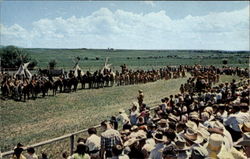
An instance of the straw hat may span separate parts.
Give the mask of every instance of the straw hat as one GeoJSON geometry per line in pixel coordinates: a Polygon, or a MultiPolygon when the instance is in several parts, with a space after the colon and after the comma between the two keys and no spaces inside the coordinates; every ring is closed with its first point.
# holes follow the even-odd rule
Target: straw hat
{"type": "Polygon", "coordinates": [[[162,135],[164,134],[160,132],[155,132],[157,133],[153,134],[153,137],[156,141],[161,142],[167,142],[168,141],[166,136],[162,135]]]}
{"type": "Polygon", "coordinates": [[[119,109],[119,113],[125,113],[125,110],[123,109],[119,109]]]}
{"type": "Polygon", "coordinates": [[[247,132],[243,134],[243,137],[238,140],[235,144],[236,145],[249,146],[250,146],[250,132],[247,132]]]}
{"type": "Polygon", "coordinates": [[[190,146],[189,148],[186,144],[186,140],[182,137],[183,136],[177,135],[175,141],[176,147],[177,145],[177,150],[186,150],[190,148],[190,146]]]}
{"type": "Polygon", "coordinates": [[[202,143],[204,139],[203,138],[202,136],[197,133],[197,129],[188,128],[184,134],[183,135],[184,138],[188,140],[198,144],[202,143]]]}
{"type": "Polygon", "coordinates": [[[178,121],[177,117],[171,113],[168,115],[168,119],[169,119],[175,122],[178,121]]]}
{"type": "Polygon", "coordinates": [[[131,132],[127,129],[120,131],[121,136],[122,135],[126,135],[130,133],[131,132]]]}
{"type": "Polygon", "coordinates": [[[204,110],[204,112],[208,112],[210,115],[213,114],[213,108],[211,107],[206,107],[204,110]]]}
{"type": "Polygon", "coordinates": [[[197,133],[203,137],[204,139],[208,139],[210,135],[210,133],[205,129],[207,128],[201,127],[199,126],[197,130],[197,133]]]}
{"type": "Polygon", "coordinates": [[[193,159],[193,158],[195,159],[198,158],[196,159],[200,158],[198,159],[205,158],[208,156],[208,152],[206,148],[202,146],[196,146],[192,148],[192,152],[191,157],[193,159]]]}
{"type": "Polygon", "coordinates": [[[243,124],[239,124],[239,128],[240,128],[242,132],[250,132],[250,122],[244,122],[243,124]]]}
{"type": "Polygon", "coordinates": [[[197,124],[195,122],[188,120],[186,124],[185,125],[189,128],[193,129],[197,129],[197,124]]]}
{"type": "Polygon", "coordinates": [[[167,124],[168,122],[168,120],[164,119],[162,119],[156,123],[161,124],[167,124]]]}
{"type": "Polygon", "coordinates": [[[134,125],[133,127],[132,125],[131,131],[133,131],[138,130],[138,126],[134,125]]]}
{"type": "Polygon", "coordinates": [[[133,145],[135,143],[139,140],[135,138],[132,138],[130,139],[125,142],[124,143],[124,147],[133,145]]]}
{"type": "Polygon", "coordinates": [[[195,120],[200,120],[199,117],[199,116],[198,112],[192,112],[189,114],[189,118],[195,120]]]}
{"type": "Polygon", "coordinates": [[[215,134],[210,135],[207,148],[209,151],[213,151],[219,153],[221,147],[223,143],[223,139],[222,135],[214,133],[215,134]]]}

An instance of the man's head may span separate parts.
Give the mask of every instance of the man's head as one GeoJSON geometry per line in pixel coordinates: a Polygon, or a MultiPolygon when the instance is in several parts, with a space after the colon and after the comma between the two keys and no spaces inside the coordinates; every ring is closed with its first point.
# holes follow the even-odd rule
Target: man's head
{"type": "Polygon", "coordinates": [[[35,153],[35,149],[33,147],[29,147],[27,150],[27,152],[31,155],[35,153]]]}
{"type": "Polygon", "coordinates": [[[95,134],[97,134],[97,132],[96,128],[89,128],[88,131],[89,136],[90,135],[95,134]]]}
{"type": "Polygon", "coordinates": [[[106,120],[105,119],[102,123],[101,121],[101,127],[105,130],[110,127],[110,122],[106,120]]]}

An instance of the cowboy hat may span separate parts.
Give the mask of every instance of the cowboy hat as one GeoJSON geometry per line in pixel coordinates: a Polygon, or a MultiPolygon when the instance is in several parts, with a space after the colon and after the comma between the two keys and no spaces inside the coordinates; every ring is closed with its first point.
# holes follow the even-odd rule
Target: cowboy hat
{"type": "Polygon", "coordinates": [[[201,120],[199,118],[199,114],[196,112],[192,112],[189,114],[189,118],[193,120],[201,120]]]}
{"type": "Polygon", "coordinates": [[[206,148],[202,146],[195,146],[192,148],[192,152],[191,157],[193,159],[197,159],[206,158],[208,156],[208,152],[206,148]]]}
{"type": "Polygon", "coordinates": [[[125,110],[123,109],[119,109],[119,113],[125,113],[125,110]]]}
{"type": "Polygon", "coordinates": [[[186,150],[190,148],[190,146],[189,148],[186,144],[186,140],[182,137],[183,136],[177,135],[175,141],[176,147],[177,145],[177,150],[186,150]]]}
{"type": "Polygon", "coordinates": [[[168,141],[166,136],[162,135],[164,134],[160,132],[157,132],[153,134],[153,137],[156,141],[161,142],[167,142],[168,141]]]}
{"type": "Polygon", "coordinates": [[[200,134],[197,133],[197,129],[195,130],[191,128],[188,128],[184,134],[183,135],[184,138],[194,143],[198,144],[202,143],[204,139],[203,138],[200,134]]]}
{"type": "Polygon", "coordinates": [[[244,133],[245,132],[250,132],[250,122],[245,122],[241,124],[239,124],[239,126],[240,130],[244,133]]]}
{"type": "Polygon", "coordinates": [[[162,119],[156,123],[161,124],[167,124],[168,122],[168,120],[166,119],[162,119]]]}
{"type": "Polygon", "coordinates": [[[168,115],[168,119],[169,119],[175,122],[178,121],[177,117],[171,113],[168,115]]]}
{"type": "Polygon", "coordinates": [[[218,154],[223,143],[223,139],[222,135],[214,133],[215,134],[210,135],[207,147],[207,150],[210,151],[216,152],[218,154]]]}
{"type": "Polygon", "coordinates": [[[197,124],[194,122],[189,120],[184,124],[188,127],[186,128],[197,129],[197,124]]]}
{"type": "Polygon", "coordinates": [[[135,143],[139,140],[135,138],[132,138],[130,139],[125,142],[124,143],[124,147],[133,145],[135,143]]]}
{"type": "Polygon", "coordinates": [[[138,126],[134,125],[133,127],[132,125],[131,131],[133,131],[138,130],[138,126]]]}

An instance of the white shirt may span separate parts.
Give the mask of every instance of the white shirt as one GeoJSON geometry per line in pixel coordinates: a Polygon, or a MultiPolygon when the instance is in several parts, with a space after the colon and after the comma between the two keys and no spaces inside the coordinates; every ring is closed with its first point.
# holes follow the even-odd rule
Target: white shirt
{"type": "Polygon", "coordinates": [[[86,146],[88,146],[90,152],[91,151],[96,150],[100,150],[101,146],[101,138],[98,136],[94,134],[91,135],[91,136],[87,138],[86,142],[86,146]]]}
{"type": "Polygon", "coordinates": [[[26,158],[29,159],[38,159],[38,156],[35,154],[30,155],[28,154],[26,158]]]}
{"type": "Polygon", "coordinates": [[[123,122],[121,123],[124,124],[130,121],[127,114],[125,113],[120,113],[117,117],[118,121],[119,121],[123,122]]]}

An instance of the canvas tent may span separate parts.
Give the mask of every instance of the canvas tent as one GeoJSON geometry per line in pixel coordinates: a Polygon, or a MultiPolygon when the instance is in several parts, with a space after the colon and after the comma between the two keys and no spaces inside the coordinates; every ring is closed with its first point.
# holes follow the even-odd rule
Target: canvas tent
{"type": "Polygon", "coordinates": [[[81,75],[83,75],[84,74],[80,67],[79,67],[78,63],[76,63],[73,69],[74,69],[74,76],[77,77],[78,75],[78,71],[80,70],[81,71],[81,75]]]}
{"type": "Polygon", "coordinates": [[[25,78],[29,78],[29,80],[32,76],[33,75],[29,72],[28,68],[29,62],[27,63],[21,64],[21,65],[18,70],[15,74],[14,77],[16,77],[16,75],[24,75],[25,78]]]}
{"type": "Polygon", "coordinates": [[[108,64],[108,58],[109,60],[108,56],[105,60],[104,66],[101,71],[101,73],[104,73],[104,70],[106,70],[110,71],[111,69],[111,65],[113,64],[108,64]]]}

